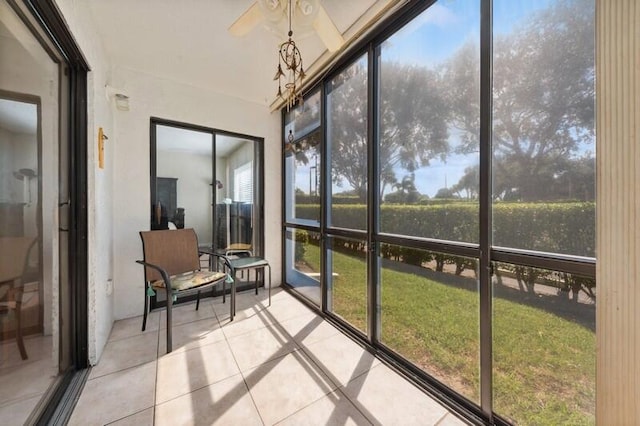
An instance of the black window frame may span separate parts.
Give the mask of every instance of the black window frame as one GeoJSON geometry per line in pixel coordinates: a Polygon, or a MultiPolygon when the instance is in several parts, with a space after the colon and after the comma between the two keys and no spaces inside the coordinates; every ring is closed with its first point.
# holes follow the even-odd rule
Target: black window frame
{"type": "MultiPolygon", "coordinates": [[[[492,196],[492,124],[493,0],[480,0],[480,108],[479,197],[479,240],[477,244],[381,233],[379,224],[378,157],[377,143],[379,139],[377,113],[379,98],[378,76],[380,47],[384,41],[438,1],[432,0],[423,2],[411,2],[381,22],[375,30],[350,48],[325,72],[313,80],[306,93],[321,91],[321,113],[320,122],[322,150],[321,221],[318,227],[303,226],[286,220],[284,194],[282,199],[283,259],[282,266],[284,287],[301,300],[307,302],[303,296],[293,291],[294,287],[286,282],[285,270],[284,233],[287,228],[312,230],[321,234],[321,308],[308,303],[310,307],[364,345],[381,359],[397,367],[407,378],[428,391],[447,406],[475,421],[494,424],[509,424],[493,411],[493,354],[492,311],[493,307],[492,266],[493,262],[504,262],[520,266],[553,270],[595,279],[596,271],[596,258],[535,251],[493,245],[492,196]],[[480,406],[472,403],[433,378],[413,364],[402,358],[380,342],[380,313],[376,308],[380,300],[378,253],[381,243],[385,243],[479,259],[480,335],[480,406]],[[360,58],[364,54],[368,54],[368,172],[368,196],[367,231],[355,231],[327,226],[327,188],[331,185],[326,139],[327,125],[327,86],[331,79],[360,58]],[[367,337],[330,311],[326,278],[329,274],[326,256],[327,248],[326,240],[331,237],[365,239],[369,248],[367,256],[369,289],[368,300],[369,318],[367,337]]],[[[286,107],[282,112],[282,125],[284,130],[286,107]]],[[[282,181],[283,194],[287,183],[282,181]]],[[[284,171],[284,151],[282,166],[284,171]]]]}

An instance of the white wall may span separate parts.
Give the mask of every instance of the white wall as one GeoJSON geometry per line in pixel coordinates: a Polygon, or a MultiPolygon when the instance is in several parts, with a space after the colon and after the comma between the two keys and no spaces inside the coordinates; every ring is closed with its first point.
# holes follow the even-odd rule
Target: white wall
{"type": "MultiPolygon", "coordinates": [[[[212,226],[212,156],[193,153],[158,150],[156,158],[157,177],[177,178],[177,202],[176,207],[185,208],[184,228],[194,228],[198,237],[198,242],[202,244],[211,244],[212,226]]],[[[173,212],[167,212],[170,216],[173,212]]]]}
{"type": "Polygon", "coordinates": [[[0,153],[3,153],[0,157],[0,202],[9,203],[17,202],[18,196],[15,189],[16,185],[15,180],[12,173],[13,169],[12,163],[13,157],[13,133],[1,127],[0,128],[0,153]]]}
{"type": "Polygon", "coordinates": [[[105,95],[105,85],[110,82],[110,65],[104,49],[95,29],[95,21],[85,2],[80,0],[55,0],[59,7],[69,27],[92,70],[88,75],[88,165],[89,253],[89,298],[88,302],[89,314],[89,359],[92,364],[97,363],[108,338],[114,319],[114,296],[108,292],[108,283],[113,277],[114,260],[113,255],[113,201],[115,174],[114,146],[121,142],[117,139],[112,102],[105,95]],[[109,138],[105,144],[105,169],[98,169],[97,135],[99,126],[109,138]]]}
{"type": "Polygon", "coordinates": [[[143,311],[143,270],[134,260],[142,258],[142,252],[139,231],[149,229],[150,213],[150,179],[149,175],[150,153],[150,117],[157,117],[265,138],[265,179],[266,183],[265,222],[266,256],[274,268],[274,285],[280,282],[281,239],[280,234],[281,221],[280,166],[280,113],[270,113],[267,107],[121,67],[113,67],[113,86],[124,88],[130,98],[130,111],[116,113],[115,155],[116,159],[115,179],[118,190],[114,192],[115,296],[115,315],[117,319],[141,315],[143,311]]]}
{"type": "MultiPolygon", "coordinates": [[[[37,135],[23,134],[15,133],[7,129],[0,127],[0,151],[2,154],[0,157],[0,202],[11,203],[28,203],[28,193],[25,191],[24,182],[15,178],[13,173],[22,168],[33,169],[38,176],[40,174],[38,168],[37,135]]],[[[31,192],[32,199],[31,208],[35,209],[37,202],[38,179],[30,179],[31,192]]],[[[24,218],[35,222],[35,210],[24,218]]],[[[34,227],[30,232],[26,232],[27,235],[37,235],[37,231],[34,227]]]]}

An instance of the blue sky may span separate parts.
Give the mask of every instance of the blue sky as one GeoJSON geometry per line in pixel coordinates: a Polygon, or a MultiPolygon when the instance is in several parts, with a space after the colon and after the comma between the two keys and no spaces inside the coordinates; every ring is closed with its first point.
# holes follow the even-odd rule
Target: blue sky
{"type": "MultiPolygon", "coordinates": [[[[389,61],[434,67],[446,60],[457,51],[459,47],[470,41],[479,44],[480,22],[480,0],[441,0],[430,7],[387,40],[382,48],[382,62],[389,61]]],[[[415,184],[421,193],[433,196],[438,190],[446,185],[450,187],[457,183],[467,167],[478,163],[478,153],[466,155],[449,155],[446,161],[432,160],[428,166],[415,171],[415,184]]],[[[502,34],[510,32],[529,17],[535,10],[544,9],[558,0],[494,0],[494,34],[502,34]]],[[[299,167],[296,172],[296,186],[308,193],[310,169],[308,165],[299,167]]],[[[399,182],[408,172],[397,168],[396,177],[399,182]]],[[[346,184],[341,188],[334,186],[333,191],[339,192],[351,189],[346,184]]],[[[457,137],[452,136],[449,143],[455,147],[458,143],[457,137]]],[[[585,0],[585,4],[592,4],[593,0],[585,0]]],[[[455,136],[455,131],[450,132],[455,136]]]]}

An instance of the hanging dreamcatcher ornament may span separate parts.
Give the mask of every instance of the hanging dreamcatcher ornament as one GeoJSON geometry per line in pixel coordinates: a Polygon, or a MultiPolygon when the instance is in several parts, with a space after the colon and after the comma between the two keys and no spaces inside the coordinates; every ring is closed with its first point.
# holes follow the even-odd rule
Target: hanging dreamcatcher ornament
{"type": "Polygon", "coordinates": [[[303,62],[301,54],[293,39],[293,33],[291,23],[293,1],[289,1],[289,23],[288,40],[283,43],[279,46],[278,57],[278,65],[274,81],[278,79],[278,90],[276,96],[286,102],[288,111],[301,97],[299,91],[303,80],[306,76],[303,67],[303,62]]]}

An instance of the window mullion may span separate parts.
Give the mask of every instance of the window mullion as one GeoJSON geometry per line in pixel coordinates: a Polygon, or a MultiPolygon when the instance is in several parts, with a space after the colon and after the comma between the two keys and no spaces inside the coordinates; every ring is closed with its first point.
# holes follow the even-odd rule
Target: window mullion
{"type": "Polygon", "coordinates": [[[491,191],[492,173],[492,29],[492,0],[481,0],[480,56],[480,141],[479,148],[480,152],[479,179],[479,225],[480,257],[479,280],[480,304],[480,392],[481,410],[491,420],[493,411],[492,360],[492,298],[490,249],[492,244],[492,217],[491,213],[492,201],[491,191]]]}

